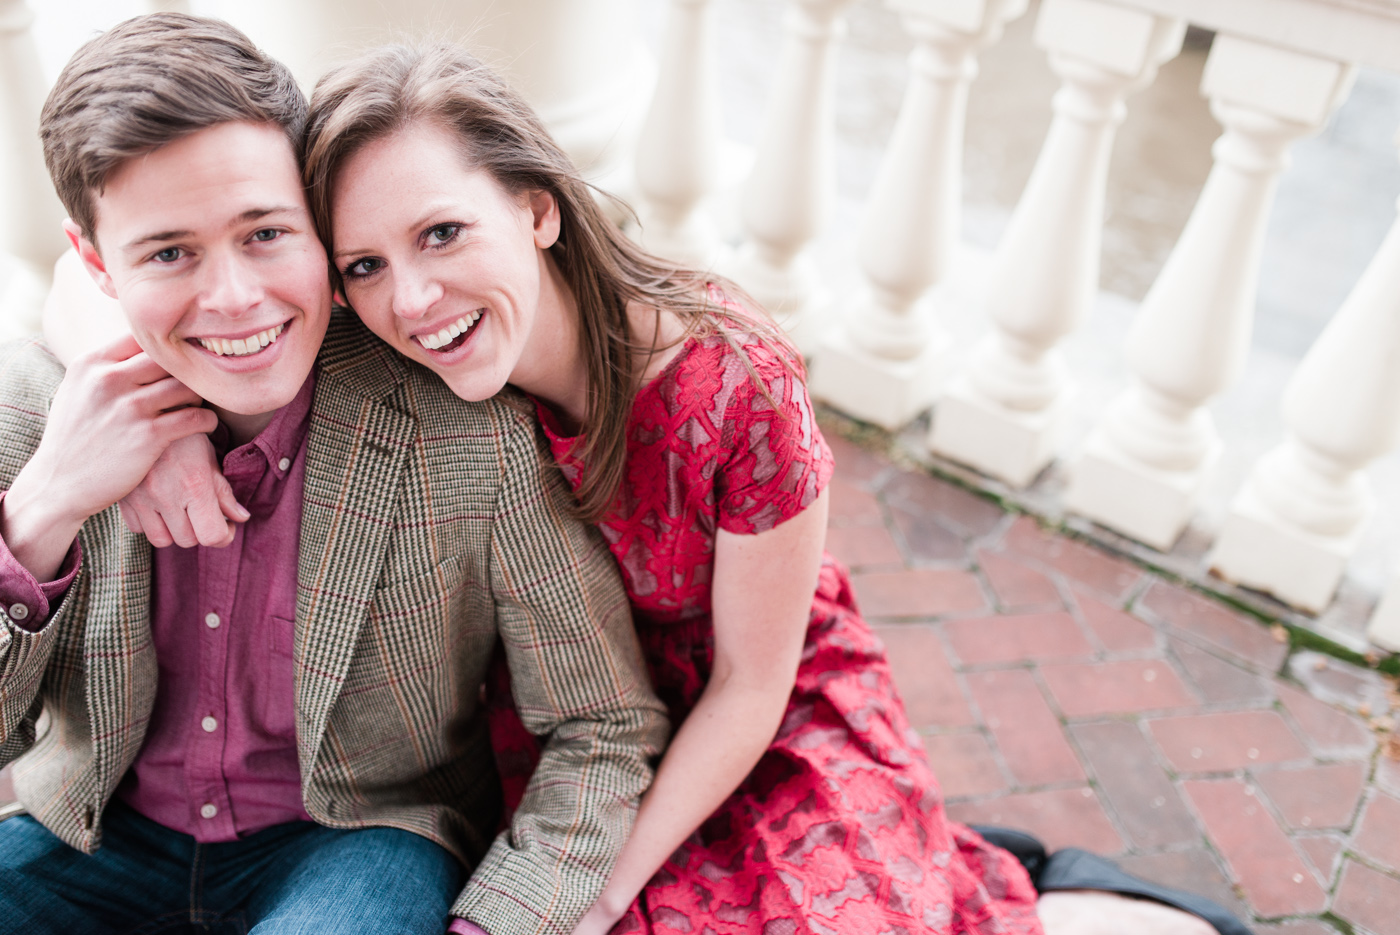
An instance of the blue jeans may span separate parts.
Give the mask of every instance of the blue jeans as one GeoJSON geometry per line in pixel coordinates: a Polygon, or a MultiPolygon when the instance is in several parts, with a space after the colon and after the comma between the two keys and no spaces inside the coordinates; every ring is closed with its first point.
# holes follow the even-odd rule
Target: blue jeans
{"type": "Polygon", "coordinates": [[[205,844],[155,823],[114,799],[104,815],[102,847],[91,857],[68,846],[27,815],[0,823],[0,935],[155,935],[159,933],[217,933],[221,935],[324,935],[361,932],[379,935],[444,935],[451,905],[463,882],[461,867],[445,849],[418,835],[394,829],[335,830],[304,822],[275,826],[234,842],[205,844]]]}

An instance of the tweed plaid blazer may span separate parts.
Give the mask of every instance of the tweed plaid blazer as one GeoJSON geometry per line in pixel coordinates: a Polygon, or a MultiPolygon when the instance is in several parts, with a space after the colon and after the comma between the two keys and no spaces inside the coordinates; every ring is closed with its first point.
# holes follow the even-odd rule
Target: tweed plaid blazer
{"type": "MultiPolygon", "coordinates": [[[[316,822],[333,827],[391,826],[430,837],[476,870],[452,910],[495,934],[567,932],[602,890],[668,731],[662,708],[651,692],[615,566],[600,536],[569,517],[570,492],[545,451],[531,411],[507,397],[473,405],[459,400],[431,373],[391,352],[349,315],[336,313],[323,347],[309,431],[294,643],[296,728],[304,805],[316,822]],[[500,791],[480,703],[481,685],[498,634],[506,647],[520,712],[530,731],[551,736],[512,827],[498,835],[500,791]]],[[[80,533],[83,567],[40,633],[21,630],[0,609],[0,765],[15,760],[15,792],[33,816],[73,847],[91,853],[100,845],[102,809],[141,748],[158,683],[149,617],[151,554],[146,539],[129,534],[114,507],[88,520],[80,533]]],[[[40,343],[31,341],[0,346],[0,486],[7,488],[39,443],[49,403],[64,371],[40,343]]]]}

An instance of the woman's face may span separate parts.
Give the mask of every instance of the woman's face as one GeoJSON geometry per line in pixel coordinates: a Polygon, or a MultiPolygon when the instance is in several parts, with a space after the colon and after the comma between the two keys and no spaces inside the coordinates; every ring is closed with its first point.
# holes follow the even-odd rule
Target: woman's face
{"type": "Polygon", "coordinates": [[[341,273],[348,301],[369,328],[392,347],[437,372],[457,396],[470,400],[488,399],[509,382],[521,383],[521,371],[547,363],[531,353],[532,346],[549,346],[548,323],[541,327],[541,296],[550,286],[545,250],[558,239],[559,217],[555,199],[544,191],[518,197],[509,193],[484,171],[466,168],[458,139],[434,123],[420,123],[364,146],[345,163],[332,194],[334,262],[341,273]]]}

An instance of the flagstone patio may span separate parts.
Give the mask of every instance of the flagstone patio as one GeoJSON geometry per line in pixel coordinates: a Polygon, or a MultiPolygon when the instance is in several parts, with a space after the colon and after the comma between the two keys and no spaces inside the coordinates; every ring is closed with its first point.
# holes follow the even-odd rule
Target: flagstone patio
{"type": "MultiPolygon", "coordinates": [[[[1287,633],[1092,545],[1043,529],[1034,521],[915,466],[898,466],[841,437],[842,424],[831,419],[826,431],[837,457],[828,548],[850,567],[861,607],[886,642],[907,709],[926,742],[953,816],[960,820],[1025,828],[1054,848],[1073,845],[1111,856],[1133,873],[1210,896],[1251,922],[1259,933],[1400,935],[1400,743],[1392,739],[1396,686],[1376,671],[1289,645],[1287,633]]],[[[0,804],[13,798],[7,774],[0,773],[0,804]]]]}
{"type": "Polygon", "coordinates": [[[953,816],[960,820],[1025,828],[1053,847],[1078,846],[1111,856],[1134,874],[1211,896],[1264,932],[1304,935],[1350,931],[1395,935],[1400,932],[1400,744],[1390,739],[1396,686],[1379,672],[1289,645],[1288,633],[1094,546],[1041,528],[1037,522],[917,467],[899,467],[846,440],[833,421],[826,429],[836,455],[828,549],[851,568],[861,608],[885,641],[908,711],[924,738],[953,816]]]}

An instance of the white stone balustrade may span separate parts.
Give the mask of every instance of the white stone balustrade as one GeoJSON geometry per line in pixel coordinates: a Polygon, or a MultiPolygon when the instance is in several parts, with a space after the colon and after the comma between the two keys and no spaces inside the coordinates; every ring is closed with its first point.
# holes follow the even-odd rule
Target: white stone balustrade
{"type": "Polygon", "coordinates": [[[1083,322],[1098,292],[1100,244],[1109,159],[1116,130],[1126,114],[1125,96],[1151,83],[1159,66],[1180,52],[1185,23],[1099,0],[1045,0],[1040,10],[1035,37],[1063,84],[1053,100],[1054,118],[1034,170],[994,256],[986,309],[995,329],[973,353],[971,361],[938,402],[929,443],[933,451],[1019,487],[1027,485],[1053,458],[1073,399],[1056,345],[1083,322]]]}
{"type": "Polygon", "coordinates": [[[932,402],[946,369],[947,335],[917,302],[942,279],[960,236],[961,164],[968,87],[977,73],[976,52],[999,39],[1004,23],[1026,11],[1026,0],[887,0],[917,43],[909,63],[909,81],[891,139],[866,205],[858,237],[858,261],[866,288],[841,323],[821,340],[811,382],[812,393],[852,415],[890,429],[902,426],[932,402]]]}
{"type": "MultiPolygon", "coordinates": [[[[605,190],[628,199],[632,198],[632,159],[637,134],[651,96],[655,67],[637,29],[637,0],[455,0],[450,4],[429,0],[214,0],[212,10],[243,30],[271,54],[287,63],[307,90],[328,67],[383,42],[440,39],[460,41],[503,74],[525,96],[586,177],[605,190]]],[[[181,0],[149,0],[170,5],[181,0]]]]}
{"type": "Polygon", "coordinates": [[[718,188],[721,132],[713,57],[711,0],[671,0],[654,94],[641,129],[636,158],[636,180],[641,199],[642,243],[657,255],[707,268],[714,261],[719,247],[718,233],[701,203],[718,188]]]}
{"type": "Polygon", "coordinates": [[[0,223],[0,251],[18,259],[20,266],[9,279],[0,300],[0,337],[38,333],[38,315],[54,262],[68,246],[60,224],[66,215],[55,194],[44,165],[37,132],[39,116],[47,90],[32,32],[33,14],[23,0],[0,0],[0,223]]]}
{"type": "Polygon", "coordinates": [[[1262,458],[1232,504],[1211,558],[1211,567],[1225,579],[1271,593],[1288,603],[1318,613],[1330,602],[1374,504],[1364,467],[1400,443],[1400,223],[1398,219],[1349,297],[1326,326],[1293,375],[1282,403],[1289,438],[1262,458]]]}
{"type": "Polygon", "coordinates": [[[743,188],[741,209],[746,240],[727,272],[784,325],[799,346],[806,349],[814,344],[826,293],[812,261],[803,251],[824,225],[833,184],[833,48],[846,27],[840,15],[852,0],[790,0],[775,84],[768,101],[754,167],[743,188]]]}
{"type": "Polygon", "coordinates": [[[1195,512],[1201,487],[1222,445],[1205,404],[1236,379],[1248,349],[1263,233],[1278,176],[1287,164],[1287,148],[1297,139],[1318,130],[1349,89],[1355,69],[1347,64],[1228,35],[1219,35],[1208,59],[1201,87],[1226,132],[1213,145],[1214,165],[1181,237],[1138,313],[1125,350],[1135,381],[1102,418],[1072,469],[1065,500],[1066,507],[1155,548],[1169,550],[1195,512]]]}

